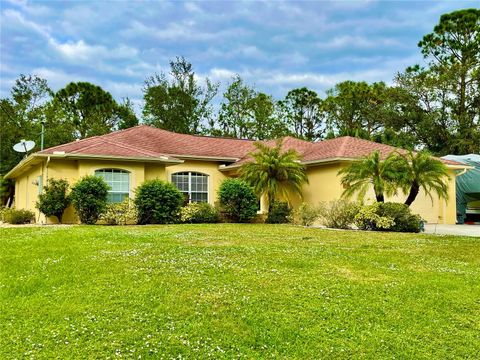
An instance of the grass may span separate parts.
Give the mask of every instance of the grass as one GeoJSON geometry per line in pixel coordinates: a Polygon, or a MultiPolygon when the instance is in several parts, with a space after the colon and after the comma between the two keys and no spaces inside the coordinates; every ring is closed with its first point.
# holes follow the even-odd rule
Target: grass
{"type": "Polygon", "coordinates": [[[454,359],[478,359],[480,355],[480,239],[462,237],[333,231],[287,226],[222,224],[132,227],[33,227],[0,229],[0,358],[136,358],[174,359],[195,358],[265,358],[454,359]]]}

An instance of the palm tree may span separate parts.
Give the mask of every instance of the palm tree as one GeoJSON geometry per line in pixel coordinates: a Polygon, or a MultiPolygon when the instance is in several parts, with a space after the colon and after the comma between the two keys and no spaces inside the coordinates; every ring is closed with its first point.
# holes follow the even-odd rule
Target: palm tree
{"type": "Polygon", "coordinates": [[[360,198],[363,198],[368,189],[372,184],[374,190],[377,202],[384,202],[384,195],[391,195],[395,193],[398,186],[399,179],[398,166],[399,160],[397,155],[392,153],[385,160],[381,160],[380,151],[375,151],[369,155],[353,162],[348,166],[339,171],[338,175],[343,175],[341,181],[345,189],[342,196],[349,197],[358,192],[360,198]]]}
{"type": "Polygon", "coordinates": [[[264,143],[258,142],[254,144],[257,150],[249,155],[254,159],[242,165],[239,171],[240,177],[253,187],[258,196],[265,195],[270,209],[278,196],[288,200],[291,193],[302,196],[301,188],[304,183],[308,183],[308,179],[305,171],[305,167],[301,164],[299,154],[293,149],[282,151],[282,141],[278,140],[275,146],[271,147],[264,143]]]}
{"type": "Polygon", "coordinates": [[[405,194],[408,193],[408,196],[405,202],[406,205],[410,206],[416,198],[422,188],[433,201],[432,192],[434,192],[441,198],[448,199],[448,187],[447,182],[449,178],[447,168],[440,160],[436,159],[425,152],[421,152],[415,153],[411,151],[398,157],[403,161],[400,166],[401,178],[401,187],[405,194]]]}

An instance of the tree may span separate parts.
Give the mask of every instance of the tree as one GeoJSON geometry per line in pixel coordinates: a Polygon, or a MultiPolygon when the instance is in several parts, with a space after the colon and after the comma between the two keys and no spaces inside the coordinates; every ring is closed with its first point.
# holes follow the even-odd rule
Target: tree
{"type": "Polygon", "coordinates": [[[207,123],[211,114],[212,108],[210,103],[213,97],[217,94],[218,84],[215,84],[206,79],[206,85],[203,87],[198,84],[191,64],[183,57],[178,57],[170,63],[170,78],[164,73],[156,74],[146,79],[143,90],[145,103],[143,111],[143,115],[146,123],[159,128],[180,133],[193,134],[199,133],[201,129],[201,125],[207,123]]]}
{"type": "Polygon", "coordinates": [[[48,183],[45,187],[43,193],[39,195],[38,201],[36,205],[40,212],[44,213],[48,217],[53,216],[57,217],[59,223],[63,222],[62,221],[62,216],[66,208],[70,205],[71,201],[70,197],[67,193],[69,186],[68,182],[63,179],[49,179],[48,183]]]}
{"type": "Polygon", "coordinates": [[[389,119],[396,110],[394,106],[392,106],[390,94],[391,89],[382,82],[370,84],[363,82],[345,81],[337,84],[334,88],[327,91],[327,97],[324,102],[323,106],[330,130],[334,134],[342,136],[346,135],[369,139],[382,131],[386,120],[389,119]]]}
{"type": "Polygon", "coordinates": [[[0,196],[3,204],[13,196],[14,188],[12,181],[3,179],[3,176],[15,166],[22,158],[25,154],[15,152],[12,147],[22,139],[33,140],[39,145],[40,143],[41,121],[45,119],[45,110],[46,104],[51,96],[51,91],[46,80],[34,75],[21,75],[15,82],[11,90],[9,98],[0,98],[0,175],[1,191],[0,196]]]}
{"type": "Polygon", "coordinates": [[[305,171],[305,167],[301,164],[299,155],[295,150],[291,149],[283,151],[282,146],[282,140],[277,140],[275,146],[271,147],[264,143],[259,142],[255,143],[256,151],[250,154],[253,160],[242,165],[239,172],[241,178],[251,185],[258,196],[265,195],[268,203],[270,211],[275,201],[279,196],[288,201],[291,194],[302,196],[302,185],[309,182],[305,171]]]}
{"type": "Polygon", "coordinates": [[[480,9],[465,9],[442,15],[438,24],[434,27],[433,32],[425,35],[418,45],[421,49],[423,55],[430,60],[430,70],[440,78],[447,78],[452,82],[448,90],[450,97],[446,103],[451,111],[450,115],[455,122],[455,131],[454,141],[449,150],[464,153],[479,151],[480,147],[480,119],[480,9]]]}
{"type": "Polygon", "coordinates": [[[218,116],[218,125],[219,129],[215,132],[219,135],[237,138],[247,138],[250,132],[249,129],[254,120],[253,113],[253,99],[255,98],[256,94],[254,89],[246,85],[238,74],[237,74],[227,88],[223,95],[223,99],[218,116]]]}
{"type": "Polygon", "coordinates": [[[304,87],[303,88],[295,89],[288,92],[284,100],[279,103],[282,110],[285,121],[288,125],[289,131],[296,137],[311,141],[320,139],[322,138],[326,128],[321,110],[322,102],[317,93],[304,87]]]}
{"type": "Polygon", "coordinates": [[[341,182],[345,189],[342,196],[347,197],[351,197],[354,193],[359,193],[359,197],[363,198],[372,184],[377,202],[384,202],[384,196],[394,194],[398,186],[399,179],[398,166],[399,159],[396,155],[392,153],[383,161],[379,151],[375,151],[369,155],[354,161],[349,165],[339,171],[338,175],[342,175],[341,182]]]}
{"type": "Polygon", "coordinates": [[[82,139],[86,137],[105,134],[110,132],[116,128],[119,122],[117,111],[117,104],[111,95],[100,87],[87,82],[72,82],[55,94],[54,100],[58,110],[62,113],[63,117],[71,121],[73,126],[75,138],[82,139]]]}
{"type": "Polygon", "coordinates": [[[271,96],[257,91],[252,87],[248,86],[238,74],[233,77],[223,96],[223,98],[217,119],[211,119],[207,132],[213,135],[237,138],[246,138],[256,140],[270,139],[280,137],[287,134],[287,130],[285,125],[278,116],[275,102],[271,96]]]}
{"type": "Polygon", "coordinates": [[[139,125],[139,121],[135,113],[132,101],[128,98],[124,98],[122,103],[118,104],[116,112],[119,118],[118,129],[121,130],[125,129],[139,125]]]}
{"type": "Polygon", "coordinates": [[[425,152],[421,152],[415,153],[410,151],[403,155],[398,155],[401,162],[397,163],[400,182],[404,192],[409,194],[405,202],[408,207],[413,203],[421,188],[433,201],[432,192],[434,192],[441,198],[448,199],[448,172],[446,166],[439,160],[434,158],[425,152]]]}

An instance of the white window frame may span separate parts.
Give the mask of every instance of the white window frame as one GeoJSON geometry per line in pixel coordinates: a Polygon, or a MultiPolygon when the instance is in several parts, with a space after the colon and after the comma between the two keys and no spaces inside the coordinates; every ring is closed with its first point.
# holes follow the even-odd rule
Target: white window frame
{"type": "Polygon", "coordinates": [[[178,171],[180,172],[172,173],[170,179],[170,180],[176,187],[177,185],[173,182],[173,177],[176,175],[183,175],[188,174],[188,191],[179,190],[184,194],[186,193],[188,196],[188,203],[192,203],[192,193],[205,193],[207,194],[207,198],[206,203],[210,203],[210,176],[207,174],[201,172],[195,171],[178,171]],[[201,175],[206,177],[207,186],[207,190],[206,192],[200,191],[192,191],[192,174],[196,174],[201,175]]]}
{"type": "MultiPolygon", "coordinates": [[[[112,175],[112,177],[114,172],[126,173],[128,176],[128,191],[120,191],[108,190],[109,195],[110,194],[127,194],[127,198],[130,198],[131,182],[131,172],[127,170],[123,169],[115,168],[100,168],[102,169],[97,169],[94,171],[94,175],[98,177],[97,172],[101,172],[105,173],[106,172],[111,171],[112,175]]],[[[111,185],[106,181],[104,177],[101,178],[111,187],[111,185]]],[[[110,201],[107,203],[120,203],[118,202],[110,202],[110,201]]]]}

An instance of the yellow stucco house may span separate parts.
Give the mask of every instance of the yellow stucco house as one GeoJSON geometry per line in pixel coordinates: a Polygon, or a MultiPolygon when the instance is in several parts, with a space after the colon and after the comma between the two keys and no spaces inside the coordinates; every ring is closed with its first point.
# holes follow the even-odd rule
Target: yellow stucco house
{"type": "MultiPolygon", "coordinates": [[[[224,179],[236,176],[237,169],[254,148],[252,141],[180,134],[143,125],[124,130],[105,135],[92,137],[47,149],[29,155],[5,176],[15,180],[15,197],[14,206],[18,209],[28,209],[35,212],[37,222],[46,223],[56,222],[53,218],[46,219],[34,206],[44,184],[51,178],[65,178],[72,184],[85,175],[95,175],[103,177],[110,186],[109,201],[116,202],[128,197],[134,198],[135,188],[147,180],[157,178],[172,182],[193,201],[203,201],[214,204],[219,186],[224,179]]],[[[337,172],[354,159],[378,150],[385,157],[397,148],[352,137],[344,137],[312,143],[286,136],[283,141],[284,148],[293,148],[302,155],[309,181],[303,188],[303,201],[313,204],[340,198],[343,189],[337,172]]],[[[455,224],[456,219],[455,196],[455,185],[456,175],[465,169],[465,165],[443,159],[449,170],[449,201],[437,198],[431,199],[421,192],[412,206],[412,210],[431,223],[455,224]]],[[[64,223],[76,223],[78,219],[71,207],[66,210],[63,219],[64,223]]],[[[400,197],[389,201],[403,201],[405,197],[400,197]]],[[[292,204],[298,206],[300,199],[292,204]]],[[[266,207],[262,201],[261,210],[266,207]]],[[[369,198],[373,199],[373,191],[369,198]]]]}

